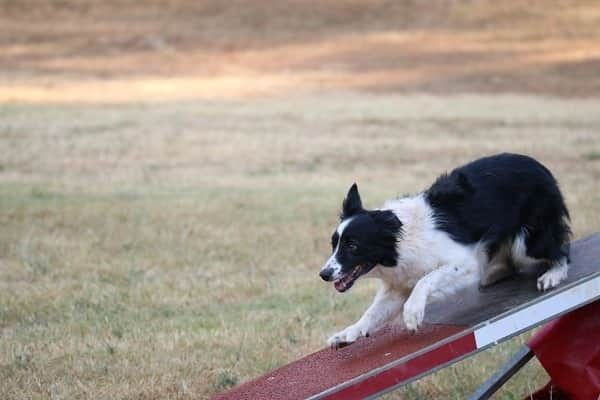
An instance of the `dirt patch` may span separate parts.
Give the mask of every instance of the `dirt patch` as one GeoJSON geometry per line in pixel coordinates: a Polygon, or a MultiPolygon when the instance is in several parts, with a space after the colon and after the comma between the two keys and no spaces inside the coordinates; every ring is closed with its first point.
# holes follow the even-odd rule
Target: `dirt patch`
{"type": "Polygon", "coordinates": [[[143,3],[122,0],[77,2],[73,0],[46,3],[0,0],[0,101],[125,101],[239,97],[327,90],[462,92],[522,92],[574,96],[594,96],[600,94],[600,77],[597,71],[600,58],[600,4],[590,1],[476,2],[459,1],[405,2],[342,0],[326,2],[306,1],[262,2],[176,1],[157,0],[143,3]]]}

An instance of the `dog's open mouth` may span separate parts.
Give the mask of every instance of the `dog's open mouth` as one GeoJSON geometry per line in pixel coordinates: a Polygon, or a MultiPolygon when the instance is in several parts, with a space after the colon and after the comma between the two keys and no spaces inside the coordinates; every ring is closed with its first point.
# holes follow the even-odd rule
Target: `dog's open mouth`
{"type": "Polygon", "coordinates": [[[368,271],[368,266],[366,265],[358,264],[352,271],[341,278],[340,278],[333,282],[335,287],[338,292],[343,292],[347,291],[362,274],[368,271]]]}

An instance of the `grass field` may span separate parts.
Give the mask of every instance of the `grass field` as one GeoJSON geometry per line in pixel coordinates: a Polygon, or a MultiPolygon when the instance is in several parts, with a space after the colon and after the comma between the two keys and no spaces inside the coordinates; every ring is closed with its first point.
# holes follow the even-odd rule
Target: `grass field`
{"type": "MultiPolygon", "coordinates": [[[[31,8],[32,2],[0,1],[0,197],[0,399],[129,399],[204,398],[321,348],[327,336],[357,319],[372,299],[375,282],[361,281],[347,294],[339,295],[316,274],[329,252],[329,237],[348,186],[357,181],[367,207],[375,207],[391,197],[421,190],[443,171],[480,156],[506,150],[536,156],[556,173],[571,211],[575,238],[600,230],[600,76],[600,8],[592,2],[571,2],[548,8],[546,2],[531,2],[525,11],[517,2],[495,3],[433,2],[430,10],[412,1],[387,9],[384,2],[336,1],[317,13],[311,3],[294,1],[275,7],[220,6],[218,2],[154,1],[143,7],[127,1],[54,2],[31,8]]],[[[407,399],[464,398],[526,339],[524,335],[388,396],[407,399]]],[[[544,371],[533,361],[494,398],[519,399],[546,381],[544,371]]]]}
{"type": "MultiPolygon", "coordinates": [[[[358,318],[373,294],[373,283],[363,282],[343,296],[319,280],[317,271],[328,254],[328,239],[347,186],[356,179],[368,206],[377,206],[388,197],[420,190],[441,171],[479,155],[501,150],[524,152],[538,157],[555,171],[572,210],[574,231],[578,237],[595,231],[600,225],[598,181],[600,176],[599,100],[562,100],[515,96],[387,96],[343,95],[225,103],[201,102],[138,106],[5,106],[2,110],[2,163],[0,252],[1,398],[149,398],[206,396],[320,348],[328,334],[358,318]]],[[[462,397],[494,369],[522,339],[516,340],[411,387],[408,398],[462,397]]],[[[544,380],[541,370],[531,368],[508,386],[503,396],[520,396],[544,380]]]]}

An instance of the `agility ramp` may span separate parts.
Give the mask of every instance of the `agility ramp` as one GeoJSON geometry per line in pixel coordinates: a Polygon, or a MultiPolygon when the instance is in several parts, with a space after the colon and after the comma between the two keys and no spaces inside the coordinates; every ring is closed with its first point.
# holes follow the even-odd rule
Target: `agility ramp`
{"type": "Polygon", "coordinates": [[[501,282],[485,289],[479,289],[476,285],[465,288],[449,300],[428,305],[423,326],[415,335],[399,329],[389,328],[337,350],[328,348],[321,350],[214,397],[219,400],[248,399],[358,399],[374,397],[395,389],[557,317],[600,299],[600,232],[571,244],[571,266],[568,279],[558,287],[544,294],[537,290],[535,276],[501,282]]]}

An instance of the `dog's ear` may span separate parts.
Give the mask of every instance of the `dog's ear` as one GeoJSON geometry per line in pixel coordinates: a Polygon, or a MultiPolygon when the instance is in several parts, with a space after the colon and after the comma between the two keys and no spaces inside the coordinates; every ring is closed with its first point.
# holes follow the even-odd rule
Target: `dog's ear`
{"type": "Polygon", "coordinates": [[[375,210],[370,212],[371,216],[376,223],[378,227],[379,232],[386,236],[392,237],[395,241],[402,228],[402,223],[399,219],[392,211],[388,210],[375,210]]]}
{"type": "Polygon", "coordinates": [[[358,190],[356,182],[350,188],[343,202],[342,209],[342,213],[341,218],[343,219],[351,216],[363,210],[362,203],[358,190]]]}
{"type": "Polygon", "coordinates": [[[402,223],[392,211],[388,210],[377,210],[369,212],[378,229],[377,242],[377,246],[379,249],[379,263],[384,266],[395,266],[397,262],[397,243],[402,234],[402,223]]]}

